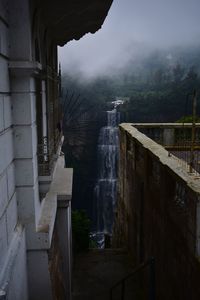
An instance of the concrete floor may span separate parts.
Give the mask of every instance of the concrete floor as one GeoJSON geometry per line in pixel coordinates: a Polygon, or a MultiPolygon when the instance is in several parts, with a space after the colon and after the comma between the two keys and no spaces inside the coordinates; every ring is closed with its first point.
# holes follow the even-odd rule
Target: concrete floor
{"type": "MultiPolygon", "coordinates": [[[[110,289],[114,284],[132,271],[133,267],[130,262],[130,259],[126,253],[122,250],[105,249],[103,250],[97,249],[99,250],[91,250],[86,253],[80,254],[76,257],[74,262],[73,281],[73,300],[110,300],[110,289]]],[[[118,287],[114,293],[114,299],[120,299],[121,293],[121,287],[118,287]]],[[[130,295],[130,284],[127,288],[127,296],[130,295]]],[[[132,299],[132,297],[126,297],[126,299],[132,299]]]]}

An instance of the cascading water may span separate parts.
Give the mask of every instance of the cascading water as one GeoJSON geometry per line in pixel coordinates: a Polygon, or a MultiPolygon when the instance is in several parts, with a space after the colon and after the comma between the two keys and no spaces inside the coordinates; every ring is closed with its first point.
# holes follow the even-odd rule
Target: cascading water
{"type": "MultiPolygon", "coordinates": [[[[97,183],[95,187],[95,193],[96,211],[95,215],[96,223],[96,234],[98,242],[100,238],[100,240],[104,241],[104,235],[106,234],[111,235],[112,233],[113,218],[115,205],[116,201],[117,187],[117,167],[119,147],[118,134],[119,114],[115,108],[111,111],[107,111],[107,126],[101,128],[98,143],[98,176],[97,183]]],[[[99,243],[102,248],[103,243],[99,243]]]]}

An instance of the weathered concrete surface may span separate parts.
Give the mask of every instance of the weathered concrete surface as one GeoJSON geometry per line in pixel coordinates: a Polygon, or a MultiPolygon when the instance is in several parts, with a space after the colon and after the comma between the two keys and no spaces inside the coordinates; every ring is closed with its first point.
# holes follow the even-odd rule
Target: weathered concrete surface
{"type": "Polygon", "coordinates": [[[72,255],[71,238],[72,240],[71,233],[71,204],[69,200],[68,207],[63,201],[62,203],[58,202],[58,206],[53,235],[51,244],[51,248],[48,254],[49,256],[49,268],[50,272],[52,289],[53,293],[53,299],[64,300],[71,300],[71,286],[72,264],[72,255]]]}
{"type": "Polygon", "coordinates": [[[27,271],[26,263],[26,249],[25,232],[24,228],[19,224],[15,229],[12,240],[11,241],[2,265],[0,269],[0,299],[12,300],[23,299],[23,300],[28,299],[27,271]]]}
{"type": "Polygon", "coordinates": [[[199,262],[200,250],[200,205],[199,201],[200,197],[200,178],[194,174],[189,173],[182,168],[182,163],[162,147],[139,131],[130,124],[122,124],[120,127],[120,151],[119,188],[117,208],[113,237],[113,245],[116,247],[126,246],[127,248],[134,257],[138,264],[151,257],[155,257],[156,295],[156,300],[180,299],[185,300],[191,299],[196,300],[200,299],[200,266],[199,262]]]}
{"type": "MultiPolygon", "coordinates": [[[[73,281],[73,300],[109,300],[110,293],[110,289],[114,284],[132,271],[133,267],[130,262],[130,259],[126,253],[122,250],[118,249],[114,250],[109,249],[103,250],[91,250],[87,253],[80,254],[76,257],[74,262],[73,281]]],[[[120,293],[120,289],[117,291],[119,296],[120,293]]]]}

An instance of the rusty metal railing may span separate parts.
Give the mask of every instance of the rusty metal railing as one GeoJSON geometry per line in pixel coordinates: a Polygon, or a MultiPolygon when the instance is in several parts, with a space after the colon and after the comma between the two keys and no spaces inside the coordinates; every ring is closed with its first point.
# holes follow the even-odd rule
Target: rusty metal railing
{"type": "Polygon", "coordinates": [[[169,124],[165,123],[161,124],[157,123],[150,124],[133,124],[133,126],[153,140],[164,147],[168,152],[178,158],[181,166],[189,172],[194,174],[199,175],[200,171],[200,123],[196,124],[195,137],[194,135],[192,143],[192,124],[169,123],[169,124]]]}
{"type": "Polygon", "coordinates": [[[38,144],[38,172],[39,176],[50,176],[53,169],[55,161],[57,158],[57,154],[58,148],[60,144],[61,140],[61,133],[59,132],[54,135],[53,139],[49,140],[48,137],[43,137],[43,142],[42,144],[38,144]]]}

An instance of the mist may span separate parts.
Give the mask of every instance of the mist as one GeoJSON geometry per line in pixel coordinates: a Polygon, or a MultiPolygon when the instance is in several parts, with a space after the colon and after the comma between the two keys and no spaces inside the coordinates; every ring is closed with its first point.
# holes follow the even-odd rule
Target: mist
{"type": "Polygon", "coordinates": [[[172,49],[178,48],[189,49],[196,47],[200,44],[200,33],[199,18],[200,4],[199,0],[154,0],[150,1],[146,0],[114,0],[113,4],[105,21],[101,30],[94,34],[88,34],[78,41],[73,41],[59,49],[59,57],[62,64],[63,73],[65,72],[81,76],[89,80],[98,76],[106,75],[111,76],[115,73],[120,71],[131,62],[137,64],[144,59],[156,51],[165,51],[167,57],[173,60],[172,49]]]}

